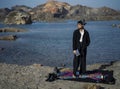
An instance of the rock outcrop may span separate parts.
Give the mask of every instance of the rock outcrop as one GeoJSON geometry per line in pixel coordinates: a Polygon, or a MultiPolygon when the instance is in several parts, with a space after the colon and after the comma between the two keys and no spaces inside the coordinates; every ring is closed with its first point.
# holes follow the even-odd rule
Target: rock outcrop
{"type": "Polygon", "coordinates": [[[26,30],[18,28],[6,27],[4,28],[0,28],[0,32],[25,32],[26,30]]]}
{"type": "Polygon", "coordinates": [[[10,35],[6,36],[2,36],[1,35],[0,40],[16,40],[17,38],[17,36],[15,35],[10,35]]]}
{"type": "Polygon", "coordinates": [[[31,16],[29,13],[22,11],[13,11],[9,13],[6,17],[4,23],[7,24],[19,24],[17,25],[22,24],[31,24],[32,23],[31,16]]]}
{"type": "MultiPolygon", "coordinates": [[[[27,30],[19,28],[7,27],[3,28],[0,28],[0,32],[26,32],[27,30]]],[[[14,34],[10,35],[0,36],[0,40],[9,40],[7,41],[12,40],[16,40],[18,38],[17,35],[12,35],[14,34]]]]}

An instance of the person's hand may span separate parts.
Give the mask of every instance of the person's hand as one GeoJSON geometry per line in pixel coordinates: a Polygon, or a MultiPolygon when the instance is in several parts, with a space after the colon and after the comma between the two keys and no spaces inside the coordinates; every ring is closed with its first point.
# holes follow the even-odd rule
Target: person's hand
{"type": "Polygon", "coordinates": [[[73,50],[73,54],[76,54],[76,50],[73,50]]]}

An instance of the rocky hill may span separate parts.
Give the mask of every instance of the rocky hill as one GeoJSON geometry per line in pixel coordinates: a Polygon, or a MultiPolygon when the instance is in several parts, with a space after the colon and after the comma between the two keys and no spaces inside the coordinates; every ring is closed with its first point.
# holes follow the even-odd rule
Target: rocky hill
{"type": "Polygon", "coordinates": [[[50,1],[44,4],[40,5],[38,5],[38,6],[33,8],[31,11],[32,13],[33,11],[32,18],[33,20],[37,20],[42,21],[40,20],[45,21],[43,20],[47,21],[45,20],[49,21],[62,18],[66,18],[67,14],[68,14],[71,7],[72,6],[67,3],[55,1],[50,1]]]}
{"type": "Polygon", "coordinates": [[[18,6],[19,5],[13,6],[11,10],[9,9],[5,9],[1,10],[0,8],[1,13],[0,11],[0,20],[5,18],[5,17],[9,12],[14,11],[23,11],[29,13],[31,16],[32,21],[57,21],[69,19],[78,20],[78,19],[95,20],[120,20],[120,11],[115,10],[108,7],[95,8],[79,5],[81,4],[73,6],[65,2],[53,1],[49,1],[45,3],[37,6],[33,8],[22,5],[18,6]]]}
{"type": "Polygon", "coordinates": [[[63,2],[54,1],[50,1],[46,3],[33,8],[31,11],[32,13],[33,11],[32,18],[34,20],[41,21],[45,20],[46,21],[60,19],[79,19],[94,20],[111,20],[120,19],[120,17],[119,19],[120,14],[119,12],[113,9],[106,7],[96,8],[86,7],[88,6],[77,5],[73,6],[67,3],[63,2]]]}

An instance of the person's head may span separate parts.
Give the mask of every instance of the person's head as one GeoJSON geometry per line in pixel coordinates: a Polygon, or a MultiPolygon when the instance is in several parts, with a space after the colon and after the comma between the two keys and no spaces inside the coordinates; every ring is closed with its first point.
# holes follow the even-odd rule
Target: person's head
{"type": "Polygon", "coordinates": [[[77,25],[78,29],[83,29],[84,27],[84,25],[83,20],[82,22],[81,20],[77,22],[77,25]]]}

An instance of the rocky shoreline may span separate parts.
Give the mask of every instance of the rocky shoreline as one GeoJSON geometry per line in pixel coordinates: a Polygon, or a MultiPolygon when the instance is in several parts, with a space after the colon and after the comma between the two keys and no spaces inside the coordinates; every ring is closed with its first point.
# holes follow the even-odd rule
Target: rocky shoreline
{"type": "Polygon", "coordinates": [[[89,65],[87,66],[87,70],[92,70],[102,68],[104,70],[113,70],[114,72],[114,76],[116,80],[116,84],[114,85],[101,84],[87,83],[81,82],[69,81],[57,80],[53,82],[45,82],[47,74],[52,72],[54,67],[44,66],[40,64],[36,64],[25,66],[24,66],[13,64],[0,63],[0,89],[119,89],[120,85],[120,61],[119,61],[108,64],[97,64],[89,65]],[[103,87],[101,88],[89,88],[86,86],[96,86],[94,85],[103,87]]]}

